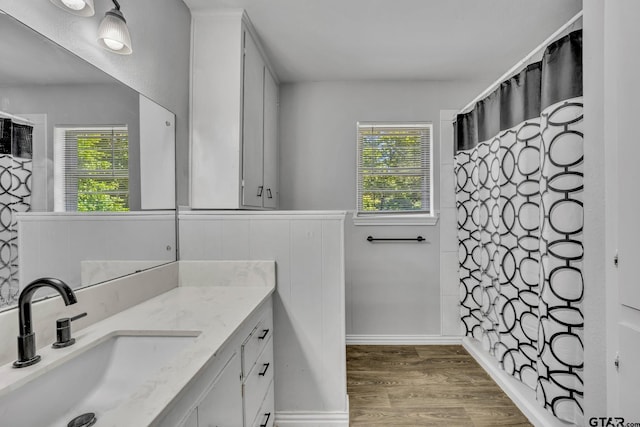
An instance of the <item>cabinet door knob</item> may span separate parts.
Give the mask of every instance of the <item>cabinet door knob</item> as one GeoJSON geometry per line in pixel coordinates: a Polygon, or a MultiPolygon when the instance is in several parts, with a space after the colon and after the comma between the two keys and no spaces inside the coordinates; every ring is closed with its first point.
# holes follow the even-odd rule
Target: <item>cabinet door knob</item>
{"type": "Polygon", "coordinates": [[[267,190],[267,198],[269,198],[269,199],[273,198],[272,195],[271,189],[269,187],[267,190]]]}
{"type": "Polygon", "coordinates": [[[268,369],[270,365],[270,363],[267,363],[263,364],[264,368],[263,371],[258,374],[260,376],[265,376],[268,369]]]}
{"type": "Polygon", "coordinates": [[[264,329],[262,335],[257,338],[260,340],[264,340],[268,334],[269,333],[269,329],[264,329]]]}
{"type": "Polygon", "coordinates": [[[257,197],[262,197],[263,190],[263,186],[259,186],[258,188],[257,197]]]}

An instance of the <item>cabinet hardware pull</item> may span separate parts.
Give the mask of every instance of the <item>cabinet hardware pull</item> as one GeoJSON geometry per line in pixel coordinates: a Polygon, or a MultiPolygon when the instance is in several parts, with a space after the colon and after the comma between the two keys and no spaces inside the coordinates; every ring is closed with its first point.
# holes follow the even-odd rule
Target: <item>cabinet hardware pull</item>
{"type": "Polygon", "coordinates": [[[257,338],[260,340],[261,340],[265,339],[269,332],[269,329],[264,329],[262,335],[257,338]]]}
{"type": "Polygon", "coordinates": [[[266,418],[264,424],[260,424],[260,427],[267,427],[271,414],[272,413],[265,413],[266,418]]]}
{"type": "Polygon", "coordinates": [[[264,370],[257,375],[261,376],[265,376],[266,373],[269,367],[270,363],[265,363],[264,365],[263,363],[264,369],[264,370]]]}
{"type": "Polygon", "coordinates": [[[262,197],[263,190],[263,186],[259,186],[258,188],[257,197],[262,197]]]}
{"type": "Polygon", "coordinates": [[[273,198],[272,195],[271,189],[269,187],[267,190],[267,198],[269,198],[269,199],[273,198]]]}

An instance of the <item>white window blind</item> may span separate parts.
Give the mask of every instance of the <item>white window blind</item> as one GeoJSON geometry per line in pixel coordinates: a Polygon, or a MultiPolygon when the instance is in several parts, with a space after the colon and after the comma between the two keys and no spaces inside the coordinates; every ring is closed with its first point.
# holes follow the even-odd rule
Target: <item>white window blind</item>
{"type": "Polygon", "coordinates": [[[56,127],[54,137],[54,211],[129,211],[129,171],[128,130],[126,126],[114,126],[112,127],[56,127]]]}
{"type": "Polygon", "coordinates": [[[357,170],[357,215],[394,213],[393,214],[413,213],[432,214],[432,196],[431,145],[432,125],[428,123],[381,123],[359,122],[357,132],[358,159],[357,170]]]}

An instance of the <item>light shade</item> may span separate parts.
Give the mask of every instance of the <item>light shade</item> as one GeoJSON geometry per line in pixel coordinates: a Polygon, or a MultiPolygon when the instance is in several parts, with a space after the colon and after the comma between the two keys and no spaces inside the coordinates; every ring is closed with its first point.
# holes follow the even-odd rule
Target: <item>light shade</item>
{"type": "Polygon", "coordinates": [[[94,4],[94,0],[50,0],[53,4],[70,13],[78,16],[89,17],[95,14],[94,4]]]}
{"type": "Polygon", "coordinates": [[[106,49],[119,54],[127,55],[132,53],[132,45],[130,36],[126,21],[122,13],[117,9],[112,9],[106,13],[105,16],[101,22],[98,31],[98,43],[106,49]]]}

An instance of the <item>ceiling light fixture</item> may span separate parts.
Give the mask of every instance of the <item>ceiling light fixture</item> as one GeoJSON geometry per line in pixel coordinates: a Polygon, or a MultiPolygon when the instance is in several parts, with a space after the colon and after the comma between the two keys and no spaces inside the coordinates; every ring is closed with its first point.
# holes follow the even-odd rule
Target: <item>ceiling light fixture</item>
{"type": "Polygon", "coordinates": [[[94,4],[94,0],[50,0],[53,4],[68,12],[69,13],[80,16],[87,17],[93,16],[95,13],[94,4]]]}
{"type": "Polygon", "coordinates": [[[115,6],[115,8],[108,11],[100,24],[98,31],[98,43],[106,49],[119,54],[128,55],[132,53],[131,40],[128,28],[124,16],[120,10],[120,6],[117,0],[112,0],[115,6]]]}

